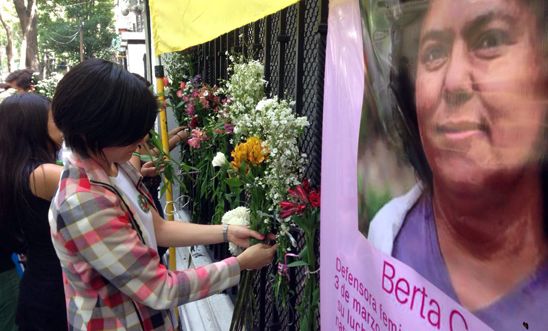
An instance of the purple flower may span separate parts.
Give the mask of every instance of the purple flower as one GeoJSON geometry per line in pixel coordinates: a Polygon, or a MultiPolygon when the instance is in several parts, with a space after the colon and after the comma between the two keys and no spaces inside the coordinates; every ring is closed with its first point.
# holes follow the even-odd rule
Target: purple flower
{"type": "Polygon", "coordinates": [[[227,134],[233,133],[234,127],[234,125],[230,123],[224,123],[224,129],[227,134]]]}

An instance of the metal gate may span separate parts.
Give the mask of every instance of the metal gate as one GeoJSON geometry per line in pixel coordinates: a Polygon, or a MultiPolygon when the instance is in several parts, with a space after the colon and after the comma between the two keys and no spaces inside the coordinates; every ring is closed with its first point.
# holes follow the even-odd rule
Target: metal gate
{"type": "MultiPolygon", "coordinates": [[[[296,4],[270,16],[230,32],[216,39],[184,52],[191,55],[195,66],[194,72],[200,74],[205,82],[212,85],[227,78],[228,59],[226,52],[252,57],[262,62],[265,66],[265,78],[268,82],[266,91],[268,95],[295,101],[296,111],[299,115],[306,115],[310,124],[305,130],[299,143],[301,151],[307,154],[309,162],[305,174],[314,186],[320,186],[323,90],[328,4],[328,0],[302,0],[296,4]]],[[[300,300],[305,274],[303,270],[297,271],[290,269],[290,287],[293,291],[286,308],[276,307],[272,286],[277,267],[273,265],[268,268],[264,268],[254,282],[255,304],[255,317],[252,330],[297,330],[299,317],[294,308],[300,300]]],[[[225,245],[214,245],[209,248],[215,259],[222,259],[229,255],[225,245]]],[[[319,241],[315,246],[317,256],[319,256],[319,241]]],[[[303,238],[298,238],[298,245],[303,246],[303,238]]]]}

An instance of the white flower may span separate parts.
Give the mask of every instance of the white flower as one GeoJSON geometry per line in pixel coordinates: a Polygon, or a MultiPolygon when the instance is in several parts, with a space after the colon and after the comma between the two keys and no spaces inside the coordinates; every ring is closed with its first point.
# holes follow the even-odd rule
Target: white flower
{"type": "MultiPolygon", "coordinates": [[[[222,216],[221,221],[223,224],[249,226],[250,220],[250,212],[248,208],[244,207],[238,207],[234,209],[227,212],[222,216]]],[[[234,244],[230,242],[229,245],[229,250],[232,255],[236,256],[243,252],[243,249],[234,244]]]]}
{"type": "Polygon", "coordinates": [[[212,166],[215,167],[221,167],[228,162],[225,155],[221,152],[217,152],[217,153],[213,159],[212,162],[212,166]]]}

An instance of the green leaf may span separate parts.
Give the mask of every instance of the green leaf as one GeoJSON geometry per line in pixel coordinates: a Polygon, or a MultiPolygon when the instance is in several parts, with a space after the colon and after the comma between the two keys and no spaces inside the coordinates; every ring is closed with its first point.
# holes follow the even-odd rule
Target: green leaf
{"type": "Polygon", "coordinates": [[[300,261],[295,261],[288,264],[287,265],[288,268],[297,267],[308,266],[308,263],[302,260],[298,260],[300,261]]]}
{"type": "Polygon", "coordinates": [[[154,160],[152,156],[150,155],[143,154],[139,154],[139,159],[143,162],[147,162],[152,161],[154,160]]]}

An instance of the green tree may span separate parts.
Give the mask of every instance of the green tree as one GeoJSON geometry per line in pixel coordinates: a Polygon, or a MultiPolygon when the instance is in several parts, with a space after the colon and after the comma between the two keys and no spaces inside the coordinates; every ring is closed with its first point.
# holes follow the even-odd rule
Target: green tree
{"type": "Polygon", "coordinates": [[[19,54],[18,50],[21,42],[21,37],[19,21],[15,8],[12,2],[4,1],[0,1],[0,47],[3,49],[0,52],[0,74],[5,74],[14,70],[17,68],[16,62],[19,58],[19,54]]]}
{"type": "Polygon", "coordinates": [[[36,70],[38,66],[38,60],[37,56],[38,52],[37,31],[37,5],[36,0],[13,0],[14,5],[18,16],[21,30],[21,43],[20,68],[31,68],[36,70]]]}
{"type": "Polygon", "coordinates": [[[46,0],[40,3],[39,12],[39,43],[43,61],[53,57],[59,62],[65,62],[70,65],[80,62],[80,40],[82,35],[84,58],[100,58],[111,59],[114,53],[112,42],[116,36],[114,26],[113,0],[46,0]]]}

